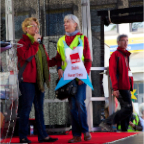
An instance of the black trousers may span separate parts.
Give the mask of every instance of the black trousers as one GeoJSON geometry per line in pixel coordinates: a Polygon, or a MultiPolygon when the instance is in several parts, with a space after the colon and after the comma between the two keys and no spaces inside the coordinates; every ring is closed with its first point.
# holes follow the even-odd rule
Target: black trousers
{"type": "Polygon", "coordinates": [[[121,110],[118,111],[108,117],[104,122],[110,125],[115,124],[116,124],[120,123],[121,125],[121,130],[123,131],[127,131],[130,119],[132,115],[133,109],[132,104],[131,95],[129,90],[119,90],[120,94],[118,100],[119,101],[121,106],[121,110]]]}

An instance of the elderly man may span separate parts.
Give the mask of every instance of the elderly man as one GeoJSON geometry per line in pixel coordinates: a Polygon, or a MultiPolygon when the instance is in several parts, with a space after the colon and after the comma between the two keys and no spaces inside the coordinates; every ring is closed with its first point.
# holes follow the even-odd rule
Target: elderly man
{"type": "Polygon", "coordinates": [[[139,107],[139,113],[140,117],[139,117],[141,125],[142,125],[142,130],[144,133],[144,103],[141,103],[139,107]]]}
{"type": "Polygon", "coordinates": [[[113,91],[113,95],[119,100],[121,106],[121,110],[120,110],[115,113],[111,115],[105,120],[100,124],[100,128],[101,127],[108,131],[113,131],[112,126],[113,124],[117,124],[119,121],[121,124],[121,130],[123,131],[127,131],[129,123],[133,110],[132,104],[130,91],[132,91],[133,87],[133,79],[132,74],[130,70],[129,64],[129,60],[130,52],[126,50],[128,43],[128,36],[124,34],[123,35],[119,35],[117,39],[118,47],[116,51],[112,53],[109,63],[109,72],[112,84],[113,91]]]}

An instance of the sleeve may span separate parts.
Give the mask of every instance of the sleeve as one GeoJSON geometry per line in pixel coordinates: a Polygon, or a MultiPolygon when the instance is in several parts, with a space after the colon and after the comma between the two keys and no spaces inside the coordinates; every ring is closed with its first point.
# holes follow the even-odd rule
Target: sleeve
{"type": "Polygon", "coordinates": [[[117,60],[118,60],[115,53],[113,53],[110,58],[109,63],[109,73],[112,84],[112,87],[114,91],[117,90],[118,90],[118,86],[117,73],[117,60]]]}
{"type": "Polygon", "coordinates": [[[49,67],[53,67],[53,66],[57,65],[57,67],[61,66],[61,58],[58,52],[57,51],[57,55],[51,59],[49,57],[48,52],[47,54],[44,44],[43,47],[44,47],[47,58],[48,63],[49,67]]]}
{"type": "Polygon", "coordinates": [[[137,126],[136,124],[134,129],[139,131],[143,131],[141,130],[143,129],[141,124],[139,120],[138,124],[137,126]]]}
{"type": "Polygon", "coordinates": [[[35,42],[29,46],[28,45],[27,43],[22,40],[21,39],[18,43],[23,45],[23,46],[17,49],[17,54],[22,60],[26,60],[29,61],[33,58],[36,53],[37,53],[39,44],[36,42],[35,42]]]}
{"type": "Polygon", "coordinates": [[[84,58],[84,63],[86,70],[88,74],[90,73],[90,69],[92,64],[91,55],[90,48],[89,44],[88,39],[85,35],[84,38],[84,48],[83,52],[84,58]]]}
{"type": "Polygon", "coordinates": [[[60,69],[61,69],[62,60],[60,55],[57,50],[57,54],[55,58],[57,61],[57,70],[60,69]]]}
{"type": "Polygon", "coordinates": [[[59,38],[57,45],[57,52],[56,59],[60,60],[59,61],[59,63],[57,65],[57,70],[62,69],[61,67],[62,63],[62,61],[60,53],[60,45],[59,44],[60,40],[59,38]]]}
{"type": "Polygon", "coordinates": [[[49,59],[48,64],[49,62],[49,67],[51,67],[57,65],[57,69],[59,66],[61,69],[61,61],[62,63],[61,58],[58,52],[57,51],[57,55],[51,59],[49,59]]]}

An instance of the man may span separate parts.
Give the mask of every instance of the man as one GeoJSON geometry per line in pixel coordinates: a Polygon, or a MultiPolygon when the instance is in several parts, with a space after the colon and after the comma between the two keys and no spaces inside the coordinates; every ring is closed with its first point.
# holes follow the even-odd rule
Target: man
{"type": "Polygon", "coordinates": [[[119,35],[117,39],[118,47],[116,51],[111,55],[109,63],[109,72],[112,84],[113,91],[113,95],[119,100],[121,106],[121,110],[120,110],[115,113],[111,115],[105,120],[100,124],[100,126],[108,131],[113,131],[112,126],[113,124],[117,124],[119,121],[121,124],[121,130],[123,131],[127,131],[129,123],[133,110],[130,91],[133,87],[133,79],[132,74],[130,70],[129,64],[129,60],[130,52],[129,53],[126,49],[128,44],[128,36],[124,34],[123,35],[119,35]]]}

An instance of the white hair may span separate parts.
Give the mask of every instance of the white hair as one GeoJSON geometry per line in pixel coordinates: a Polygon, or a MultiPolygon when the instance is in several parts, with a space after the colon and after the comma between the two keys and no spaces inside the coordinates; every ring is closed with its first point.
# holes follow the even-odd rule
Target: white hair
{"type": "Polygon", "coordinates": [[[77,23],[76,31],[77,30],[79,30],[81,33],[81,29],[79,19],[77,18],[78,17],[72,14],[69,14],[65,16],[64,19],[65,20],[71,20],[75,23],[77,23]]]}
{"type": "Polygon", "coordinates": [[[142,116],[144,111],[144,103],[141,103],[139,106],[139,115],[142,116]]]}

